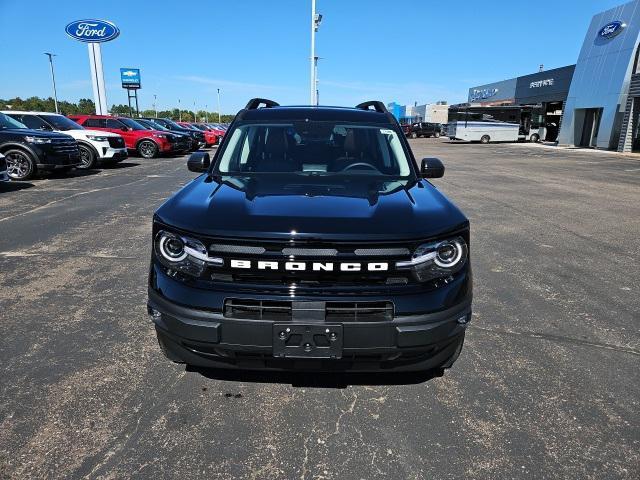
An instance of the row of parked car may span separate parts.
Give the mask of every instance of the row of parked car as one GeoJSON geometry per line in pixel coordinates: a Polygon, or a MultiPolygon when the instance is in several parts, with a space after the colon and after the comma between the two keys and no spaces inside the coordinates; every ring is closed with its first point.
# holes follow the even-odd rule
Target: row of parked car
{"type": "Polygon", "coordinates": [[[226,132],[226,125],[199,122],[193,123],[177,122],[164,118],[135,118],[94,115],[63,115],[46,112],[23,112],[10,110],[0,112],[0,181],[15,180],[27,180],[39,173],[69,170],[73,168],[86,169],[94,168],[99,164],[106,165],[119,162],[133,153],[145,158],[153,158],[162,154],[182,154],[219,143],[226,132]]]}

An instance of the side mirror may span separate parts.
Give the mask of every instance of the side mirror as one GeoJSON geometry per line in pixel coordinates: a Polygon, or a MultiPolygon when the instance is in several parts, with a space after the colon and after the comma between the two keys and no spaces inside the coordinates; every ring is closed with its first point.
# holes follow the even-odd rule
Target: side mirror
{"type": "Polygon", "coordinates": [[[129,128],[125,126],[122,126],[121,129],[121,131],[125,132],[129,131],[129,128]]]}
{"type": "Polygon", "coordinates": [[[211,164],[209,154],[206,152],[194,152],[189,158],[187,162],[187,166],[189,171],[200,173],[206,172],[209,168],[211,164]]]}
{"type": "Polygon", "coordinates": [[[42,125],[39,129],[43,131],[51,131],[54,129],[48,125],[42,125]]]}
{"type": "Polygon", "coordinates": [[[420,175],[423,178],[440,178],[444,176],[445,167],[439,159],[435,158],[423,158],[421,162],[421,166],[420,175]]]}

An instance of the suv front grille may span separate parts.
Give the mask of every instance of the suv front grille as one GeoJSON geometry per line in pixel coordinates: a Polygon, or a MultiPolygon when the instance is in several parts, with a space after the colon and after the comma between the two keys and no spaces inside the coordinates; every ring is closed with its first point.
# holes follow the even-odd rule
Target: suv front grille
{"type": "Polygon", "coordinates": [[[296,320],[301,321],[312,318],[317,321],[322,320],[335,323],[350,322],[380,322],[393,320],[394,310],[392,302],[386,301],[328,302],[317,302],[266,300],[244,299],[225,299],[223,314],[227,318],[246,320],[267,320],[280,322],[296,320]]]}
{"type": "Polygon", "coordinates": [[[54,151],[59,154],[79,154],[79,151],[77,143],[74,139],[52,139],[51,145],[54,151]]]}
{"type": "Polygon", "coordinates": [[[123,148],[125,147],[125,143],[123,138],[121,137],[113,137],[109,136],[108,139],[109,146],[113,148],[123,148]]]}
{"type": "Polygon", "coordinates": [[[420,242],[352,242],[305,240],[298,240],[294,242],[273,240],[247,240],[243,239],[233,242],[228,239],[215,238],[207,239],[201,238],[211,257],[223,258],[223,266],[210,268],[206,277],[212,281],[268,287],[285,288],[295,285],[301,288],[328,288],[340,286],[381,287],[404,285],[417,282],[410,270],[400,270],[395,268],[395,262],[410,259],[411,253],[420,242]],[[244,262],[245,268],[231,267],[232,260],[244,262]],[[304,264],[304,268],[285,267],[287,262],[304,264]],[[342,269],[342,265],[357,264],[354,270],[342,269]],[[371,265],[384,265],[388,268],[377,268],[371,265]]]}

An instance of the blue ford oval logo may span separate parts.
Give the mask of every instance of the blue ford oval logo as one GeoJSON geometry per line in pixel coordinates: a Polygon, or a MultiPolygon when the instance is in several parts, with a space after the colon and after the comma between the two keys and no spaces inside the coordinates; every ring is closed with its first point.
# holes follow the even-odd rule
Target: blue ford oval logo
{"type": "Polygon", "coordinates": [[[112,23],[107,21],[94,19],[87,19],[83,20],[79,20],[69,23],[65,29],[66,33],[71,37],[82,42],[96,42],[94,43],[106,42],[115,39],[120,33],[119,29],[112,23]]]}
{"type": "Polygon", "coordinates": [[[600,38],[609,39],[614,37],[620,33],[627,25],[620,21],[615,21],[606,25],[599,31],[598,35],[600,38]]]}

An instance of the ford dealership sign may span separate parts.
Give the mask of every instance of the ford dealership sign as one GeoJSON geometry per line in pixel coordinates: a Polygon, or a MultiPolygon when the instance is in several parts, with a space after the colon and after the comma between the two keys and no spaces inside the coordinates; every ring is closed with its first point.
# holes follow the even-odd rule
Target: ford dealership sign
{"type": "Polygon", "coordinates": [[[626,26],[627,25],[620,21],[615,21],[606,25],[599,31],[598,36],[604,39],[609,39],[614,37],[621,33],[626,26]]]}
{"type": "Polygon", "coordinates": [[[71,37],[79,41],[84,42],[98,43],[105,42],[115,39],[120,33],[119,29],[112,23],[105,20],[87,19],[85,20],[79,20],[69,23],[65,29],[66,33],[71,37]]]}

